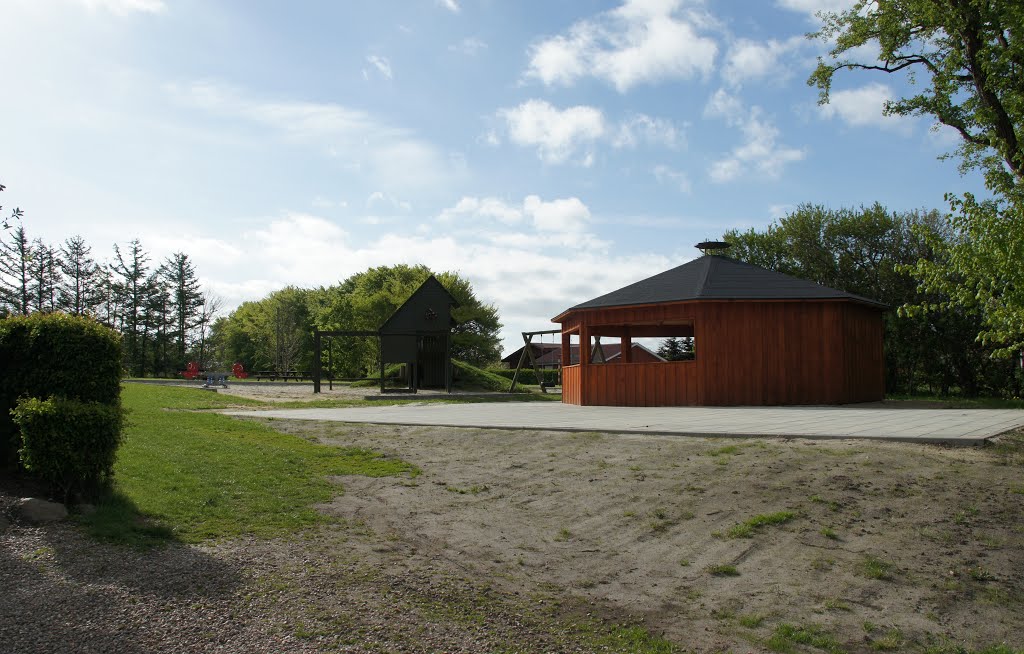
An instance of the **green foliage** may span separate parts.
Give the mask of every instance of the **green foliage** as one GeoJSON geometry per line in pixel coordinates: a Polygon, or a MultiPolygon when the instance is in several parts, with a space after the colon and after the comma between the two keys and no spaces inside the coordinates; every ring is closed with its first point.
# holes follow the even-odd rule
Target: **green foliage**
{"type": "Polygon", "coordinates": [[[313,328],[310,307],[311,291],[290,286],[272,293],[262,300],[243,303],[230,317],[217,325],[225,330],[224,337],[228,357],[220,364],[222,368],[228,368],[232,362],[239,361],[250,371],[267,370],[287,371],[292,370],[308,371],[312,365],[313,349],[312,334],[313,328]]]}
{"type": "Polygon", "coordinates": [[[694,359],[694,343],[692,337],[687,337],[679,338],[671,337],[664,340],[657,351],[660,356],[669,361],[690,360],[694,359]]]}
{"type": "Polygon", "coordinates": [[[950,218],[957,237],[939,242],[933,234],[925,234],[933,248],[943,250],[943,260],[921,259],[909,268],[921,282],[922,288],[942,298],[939,302],[918,302],[904,307],[906,315],[917,316],[963,308],[981,313],[984,317],[983,328],[979,330],[978,339],[983,345],[993,348],[993,353],[1005,357],[1018,355],[1024,347],[1024,215],[1024,201],[1018,198],[978,201],[970,193],[961,198],[949,196],[953,212],[950,218]]]}
{"type": "Polygon", "coordinates": [[[1024,250],[1024,37],[1024,9],[1018,0],[948,2],[944,0],[892,0],[882,3],[860,0],[848,12],[823,14],[824,27],[815,35],[833,46],[828,60],[821,60],[807,83],[820,87],[822,103],[827,103],[834,76],[840,70],[864,70],[906,74],[918,93],[887,102],[886,114],[931,118],[956,130],[960,136],[961,171],[980,169],[995,199],[979,203],[969,193],[963,197],[947,196],[952,208],[951,238],[928,241],[943,256],[908,264],[926,291],[941,296],[907,303],[906,314],[917,318],[935,310],[947,311],[954,307],[983,316],[984,326],[974,331],[979,341],[1001,356],[1012,355],[1024,348],[1024,294],[1020,261],[1024,250]],[[877,60],[862,60],[865,45],[879,47],[877,60]],[[914,75],[920,73],[925,83],[920,84],[914,75]]]}
{"type": "MultiPolygon", "coordinates": [[[[460,390],[467,390],[498,392],[507,392],[510,384],[504,377],[476,367],[463,361],[453,360],[453,388],[460,390]]],[[[523,389],[517,387],[517,392],[528,392],[523,389]]]]}
{"type": "MultiPolygon", "coordinates": [[[[242,304],[229,316],[214,323],[211,337],[224,367],[238,360],[249,370],[279,369],[283,366],[304,370],[312,369],[314,355],[312,337],[313,329],[375,332],[432,273],[426,266],[399,265],[374,267],[331,287],[315,289],[285,288],[261,300],[242,304]]],[[[485,365],[500,359],[499,323],[496,307],[479,302],[469,282],[453,272],[435,275],[461,306],[452,312],[459,325],[453,329],[452,356],[477,365],[485,365]]],[[[325,376],[329,368],[335,378],[375,377],[379,375],[378,341],[372,337],[335,337],[324,341],[321,363],[325,376]]]]}
{"type": "Polygon", "coordinates": [[[66,498],[76,495],[93,496],[104,486],[111,476],[116,452],[121,440],[122,413],[119,405],[54,398],[43,400],[35,398],[22,398],[13,411],[13,418],[20,431],[22,443],[19,453],[22,465],[31,474],[62,494],[66,498]]]}
{"type": "Polygon", "coordinates": [[[820,60],[808,83],[821,89],[821,103],[827,103],[834,76],[839,70],[868,70],[890,74],[903,72],[913,84],[916,94],[887,102],[885,112],[890,115],[927,117],[954,128],[963,140],[958,150],[963,169],[980,168],[984,173],[988,187],[1000,194],[1006,193],[1024,179],[1024,68],[1024,13],[1018,0],[950,2],[943,0],[890,0],[880,3],[869,0],[859,0],[847,12],[822,14],[824,25],[814,36],[831,45],[830,57],[820,60]],[[877,46],[878,57],[865,56],[863,46],[877,46]]]}
{"type": "MultiPolygon", "coordinates": [[[[517,384],[522,383],[529,385],[534,385],[537,383],[535,371],[526,363],[520,372],[517,384]]],[[[541,369],[540,373],[545,384],[556,385],[559,381],[559,371],[554,369],[541,369]]],[[[486,368],[485,372],[507,379],[510,383],[515,373],[515,368],[486,368]]]]}
{"type": "Polygon", "coordinates": [[[19,316],[0,320],[0,403],[0,459],[11,460],[20,446],[18,431],[10,416],[10,411],[21,397],[46,399],[53,396],[89,403],[115,405],[119,402],[121,371],[121,339],[117,333],[87,318],[55,314],[34,314],[26,317],[19,316]]]}

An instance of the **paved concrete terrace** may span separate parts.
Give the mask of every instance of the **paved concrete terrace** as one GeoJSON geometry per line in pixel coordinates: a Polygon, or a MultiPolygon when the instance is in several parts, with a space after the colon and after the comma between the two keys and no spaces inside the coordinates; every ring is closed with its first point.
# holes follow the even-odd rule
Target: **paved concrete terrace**
{"type": "Polygon", "coordinates": [[[225,412],[230,415],[272,417],[284,419],[429,426],[634,433],[713,436],[789,436],[816,439],[854,438],[966,445],[978,445],[988,438],[1024,425],[1024,411],[975,409],[907,409],[864,407],[731,407],[727,408],[689,407],[583,407],[558,403],[503,403],[400,405],[363,408],[321,408],[225,412]]]}

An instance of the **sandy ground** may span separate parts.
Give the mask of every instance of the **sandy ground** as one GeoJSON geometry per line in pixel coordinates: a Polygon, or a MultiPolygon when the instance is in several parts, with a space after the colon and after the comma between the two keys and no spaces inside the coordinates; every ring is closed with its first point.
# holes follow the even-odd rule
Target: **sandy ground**
{"type": "MultiPolygon", "coordinates": [[[[603,651],[573,637],[597,618],[611,624],[639,623],[689,652],[973,652],[999,643],[1024,649],[1024,434],[1005,436],[985,448],[950,448],[914,444],[786,439],[733,439],[358,425],[254,418],[282,431],[330,445],[366,447],[414,463],[422,474],[392,478],[339,477],[339,495],[320,509],[343,519],[341,524],[285,539],[235,541],[136,553],[88,540],[71,525],[0,528],[0,582],[14,591],[0,598],[0,651],[63,652],[73,642],[79,651],[371,652],[550,652],[603,651]],[[738,524],[785,510],[793,515],[783,523],[752,528],[747,538],[732,535],[738,524]]],[[[265,399],[313,399],[310,386],[237,386],[229,389],[265,399]]]]}
{"type": "Polygon", "coordinates": [[[350,425],[275,420],[273,427],[325,443],[381,450],[419,466],[423,474],[414,479],[342,479],[346,492],[323,510],[364,523],[402,552],[408,566],[443,564],[498,583],[515,594],[554,590],[604,607],[617,617],[641,616],[653,630],[695,651],[742,650],[766,641],[783,622],[833,635],[848,651],[901,650],[948,643],[980,648],[1001,642],[1024,648],[1024,508],[1024,457],[1011,436],[984,448],[947,448],[927,445],[786,439],[731,440],[679,437],[350,425]],[[757,527],[750,537],[730,537],[730,530],[753,517],[789,510],[794,517],[783,524],[757,527]],[[735,566],[736,576],[715,574],[716,566],[735,566]]]}

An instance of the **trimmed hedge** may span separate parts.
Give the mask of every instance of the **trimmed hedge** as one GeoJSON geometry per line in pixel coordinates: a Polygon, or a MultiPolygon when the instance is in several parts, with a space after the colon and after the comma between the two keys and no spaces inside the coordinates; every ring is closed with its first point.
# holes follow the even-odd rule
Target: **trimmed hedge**
{"type": "Polygon", "coordinates": [[[92,495],[102,488],[112,475],[116,450],[121,441],[122,411],[119,405],[57,398],[22,398],[12,412],[14,422],[20,430],[22,446],[19,452],[22,466],[31,474],[63,494],[65,499],[73,495],[92,495]]]}
{"type": "Polygon", "coordinates": [[[119,407],[121,371],[121,336],[114,331],[87,318],[58,314],[35,314],[0,319],[0,443],[0,464],[17,462],[17,453],[21,445],[20,433],[10,413],[21,398],[44,398],[57,397],[88,403],[98,403],[119,407]]]}

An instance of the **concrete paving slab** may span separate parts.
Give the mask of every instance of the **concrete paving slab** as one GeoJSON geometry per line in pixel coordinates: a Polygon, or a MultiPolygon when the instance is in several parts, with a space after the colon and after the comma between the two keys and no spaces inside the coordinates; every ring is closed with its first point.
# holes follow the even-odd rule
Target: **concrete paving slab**
{"type": "Polygon", "coordinates": [[[910,409],[867,407],[746,407],[724,408],[692,407],[584,407],[555,403],[503,403],[400,405],[361,408],[336,408],[284,409],[257,411],[227,411],[227,415],[273,417],[283,419],[455,427],[605,432],[742,437],[757,436],[791,436],[815,439],[855,438],[966,445],[977,445],[994,436],[1024,425],[1024,410],[954,409],[910,409]]]}

